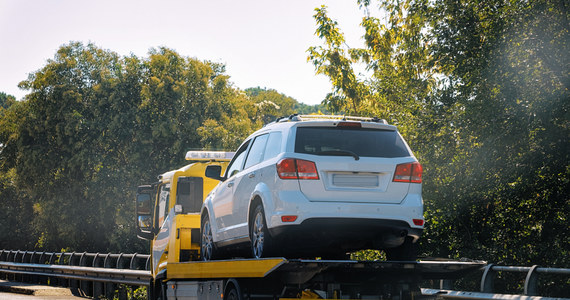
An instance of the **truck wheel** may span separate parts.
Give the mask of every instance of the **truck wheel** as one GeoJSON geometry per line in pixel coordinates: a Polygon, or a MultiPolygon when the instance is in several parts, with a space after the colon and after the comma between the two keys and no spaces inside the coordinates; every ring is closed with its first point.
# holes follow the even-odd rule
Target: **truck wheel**
{"type": "Polygon", "coordinates": [[[212,231],[210,221],[207,215],[202,219],[201,232],[200,246],[201,254],[201,260],[205,261],[209,261],[215,259],[215,247],[212,236],[212,231]]]}
{"type": "Polygon", "coordinates": [[[166,300],[166,285],[161,281],[163,280],[159,280],[151,282],[151,287],[149,291],[148,299],[155,300],[166,300]]]}
{"type": "Polygon", "coordinates": [[[158,299],[162,300],[166,300],[167,298],[166,284],[162,283],[164,284],[160,284],[160,298],[158,299]]]}
{"type": "Polygon", "coordinates": [[[268,257],[271,253],[271,246],[272,241],[266,223],[263,207],[261,204],[258,204],[255,209],[250,227],[250,233],[252,254],[253,258],[257,258],[268,257]]]}
{"type": "Polygon", "coordinates": [[[413,243],[413,238],[407,237],[402,245],[394,248],[390,248],[385,250],[386,258],[389,261],[415,261],[417,258],[417,248],[416,250],[417,245],[413,243]]]}
{"type": "Polygon", "coordinates": [[[224,300],[242,300],[242,298],[239,292],[237,287],[232,284],[230,284],[226,289],[225,295],[224,296],[224,300]]]}

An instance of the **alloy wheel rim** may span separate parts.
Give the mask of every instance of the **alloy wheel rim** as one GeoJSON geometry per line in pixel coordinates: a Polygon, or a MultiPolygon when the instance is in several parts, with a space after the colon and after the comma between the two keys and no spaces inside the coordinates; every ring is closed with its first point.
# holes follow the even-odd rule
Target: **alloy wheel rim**
{"type": "Polygon", "coordinates": [[[201,246],[202,256],[203,260],[211,260],[212,250],[212,238],[210,226],[209,221],[205,221],[202,236],[202,241],[201,246]]]}
{"type": "Polygon", "coordinates": [[[262,254],[263,254],[264,240],[264,226],[263,217],[261,212],[258,212],[256,216],[254,221],[253,236],[253,250],[255,258],[261,258],[262,254]]]}

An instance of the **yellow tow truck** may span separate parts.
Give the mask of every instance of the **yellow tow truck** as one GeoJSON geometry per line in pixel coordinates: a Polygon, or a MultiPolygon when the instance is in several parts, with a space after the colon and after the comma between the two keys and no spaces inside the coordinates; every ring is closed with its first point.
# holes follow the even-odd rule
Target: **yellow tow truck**
{"type": "Polygon", "coordinates": [[[136,200],[137,228],[138,237],[150,241],[151,252],[150,267],[153,279],[149,284],[148,298],[152,300],[159,299],[233,300],[252,299],[413,299],[422,298],[418,283],[427,279],[456,279],[485,266],[485,262],[425,261],[367,261],[271,258],[260,259],[238,258],[215,261],[200,261],[200,213],[203,202],[207,195],[220,181],[205,177],[205,168],[210,165],[220,166],[222,175],[233,156],[233,152],[189,151],[185,158],[191,162],[182,168],[164,173],[158,177],[158,182],[138,187],[136,200]]]}

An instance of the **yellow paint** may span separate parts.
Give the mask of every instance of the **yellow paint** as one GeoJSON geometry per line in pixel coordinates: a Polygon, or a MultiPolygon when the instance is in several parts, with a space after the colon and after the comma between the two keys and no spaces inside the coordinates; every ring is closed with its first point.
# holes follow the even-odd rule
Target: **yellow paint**
{"type": "Polygon", "coordinates": [[[180,239],[180,249],[183,250],[192,250],[191,235],[191,228],[180,228],[179,241],[180,239]]]}
{"type": "Polygon", "coordinates": [[[167,266],[167,275],[169,279],[195,279],[199,278],[203,279],[212,278],[242,278],[263,277],[282,264],[287,260],[279,258],[280,259],[246,259],[226,261],[193,262],[175,263],[169,263],[167,266]]]}
{"type": "MultiPolygon", "coordinates": [[[[201,246],[196,243],[191,243],[191,229],[200,229],[201,223],[199,212],[190,214],[181,214],[173,216],[172,224],[168,232],[168,240],[162,242],[167,242],[166,249],[158,261],[157,266],[150,266],[153,272],[153,276],[155,276],[168,265],[180,262],[180,250],[192,250],[197,255],[201,246]]],[[[203,200],[210,192],[219,182],[219,181],[205,177],[205,170],[208,165],[218,165],[222,166],[222,175],[229,163],[229,159],[221,159],[214,161],[201,161],[190,164],[179,169],[170,171],[163,174],[159,177],[161,185],[170,183],[169,206],[166,211],[171,211],[174,207],[176,203],[177,185],[179,177],[199,177],[203,178],[203,200]]],[[[155,239],[151,243],[151,249],[154,249],[153,245],[158,242],[155,235],[155,239]]],[[[158,204],[158,192],[155,201],[155,209],[158,204]]],[[[164,225],[160,221],[159,226],[164,225]]]]}

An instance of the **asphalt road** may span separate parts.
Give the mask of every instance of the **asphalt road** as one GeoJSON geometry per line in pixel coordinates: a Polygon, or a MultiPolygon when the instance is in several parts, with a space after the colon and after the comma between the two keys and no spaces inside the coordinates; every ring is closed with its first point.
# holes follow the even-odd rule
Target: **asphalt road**
{"type": "Polygon", "coordinates": [[[25,299],[46,300],[51,300],[60,299],[64,300],[79,299],[87,299],[82,297],[73,296],[69,289],[58,287],[46,286],[0,280],[0,300],[21,300],[25,299]]]}
{"type": "Polygon", "coordinates": [[[87,299],[89,298],[85,298],[73,296],[55,295],[28,295],[15,293],[1,292],[0,293],[0,300],[72,300],[83,299],[87,299]]]}

